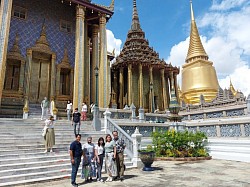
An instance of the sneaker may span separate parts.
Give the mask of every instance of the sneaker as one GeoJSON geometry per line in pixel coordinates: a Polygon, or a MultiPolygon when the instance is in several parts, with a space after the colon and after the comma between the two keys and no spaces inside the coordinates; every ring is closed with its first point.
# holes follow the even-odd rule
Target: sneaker
{"type": "Polygon", "coordinates": [[[50,152],[52,153],[53,151],[51,148],[50,152]]]}
{"type": "Polygon", "coordinates": [[[105,182],[111,182],[112,180],[111,176],[110,178],[109,176],[105,182]]]}
{"type": "Polygon", "coordinates": [[[78,187],[78,184],[74,183],[76,184],[72,184],[73,187],[78,187]]]}
{"type": "Polygon", "coordinates": [[[123,181],[124,179],[125,178],[121,176],[120,179],[120,181],[123,181]]]}
{"type": "Polygon", "coordinates": [[[49,151],[45,150],[44,153],[47,153],[49,151]]]}

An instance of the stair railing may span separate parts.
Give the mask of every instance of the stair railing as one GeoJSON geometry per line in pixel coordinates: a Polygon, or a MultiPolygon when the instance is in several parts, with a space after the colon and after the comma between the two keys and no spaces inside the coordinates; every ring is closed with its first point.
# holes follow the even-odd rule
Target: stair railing
{"type": "Polygon", "coordinates": [[[120,127],[110,118],[111,114],[111,113],[107,108],[106,111],[102,114],[104,114],[104,131],[106,134],[110,134],[114,131],[117,131],[120,139],[121,137],[124,141],[126,145],[126,149],[124,150],[125,152],[130,158],[132,162],[134,167],[138,167],[141,163],[141,161],[139,157],[138,150],[140,150],[141,146],[141,140],[142,136],[139,132],[138,128],[136,128],[134,134],[131,136],[127,133],[120,127]]]}

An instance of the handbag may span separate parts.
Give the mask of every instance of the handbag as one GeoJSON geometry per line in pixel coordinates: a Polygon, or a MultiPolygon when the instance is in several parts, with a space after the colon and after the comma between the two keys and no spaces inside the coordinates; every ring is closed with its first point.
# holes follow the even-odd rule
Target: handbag
{"type": "Polygon", "coordinates": [[[48,127],[45,126],[42,130],[42,136],[45,137],[47,132],[48,127]]]}

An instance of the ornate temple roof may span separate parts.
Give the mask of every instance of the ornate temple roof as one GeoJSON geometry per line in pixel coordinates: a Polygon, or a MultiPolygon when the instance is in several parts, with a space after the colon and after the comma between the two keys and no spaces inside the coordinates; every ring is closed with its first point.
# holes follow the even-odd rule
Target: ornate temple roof
{"type": "Polygon", "coordinates": [[[167,64],[164,60],[159,58],[159,54],[151,47],[150,48],[149,43],[147,39],[145,39],[145,34],[141,28],[136,4],[136,0],[133,0],[133,8],[132,23],[131,28],[128,32],[126,41],[120,54],[116,59],[116,62],[111,66],[114,68],[118,66],[126,66],[130,63],[135,64],[141,64],[146,66],[151,65],[162,67],[172,67],[172,65],[171,64],[167,64]]]}
{"type": "Polygon", "coordinates": [[[206,58],[207,60],[208,58],[208,57],[207,53],[206,53],[204,48],[200,39],[200,37],[197,26],[195,21],[194,16],[192,5],[192,1],[190,1],[191,6],[191,23],[190,40],[189,47],[187,56],[186,58],[186,62],[190,59],[194,57],[201,57],[201,56],[206,58]]]}

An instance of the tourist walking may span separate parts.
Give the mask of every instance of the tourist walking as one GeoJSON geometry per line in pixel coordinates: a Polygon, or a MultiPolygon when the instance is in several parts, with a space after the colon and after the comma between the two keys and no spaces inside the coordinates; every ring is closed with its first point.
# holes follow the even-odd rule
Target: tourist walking
{"type": "Polygon", "coordinates": [[[117,172],[117,179],[122,180],[120,181],[124,180],[124,172],[125,168],[124,161],[124,150],[126,146],[126,145],[123,139],[121,138],[119,138],[118,133],[117,131],[113,131],[112,133],[114,138],[114,141],[116,145],[116,156],[117,172]]]}
{"type": "Polygon", "coordinates": [[[105,148],[104,150],[105,143],[103,137],[100,137],[98,140],[98,142],[95,148],[96,153],[97,157],[96,156],[97,168],[97,181],[99,182],[103,182],[103,180],[101,176],[102,172],[103,161],[105,153],[105,148]]]}
{"type": "Polygon", "coordinates": [[[49,118],[48,117],[49,104],[49,100],[48,102],[47,97],[44,97],[44,99],[41,103],[41,107],[42,111],[41,120],[49,118]]]}
{"type": "Polygon", "coordinates": [[[82,118],[81,120],[86,121],[87,119],[87,109],[88,111],[87,106],[85,102],[83,103],[82,104],[82,108],[81,112],[82,118]]]}
{"type": "Polygon", "coordinates": [[[71,117],[72,109],[72,105],[71,101],[67,101],[66,111],[67,113],[67,118],[69,122],[71,118],[69,117],[71,117]]]}
{"type": "Polygon", "coordinates": [[[75,136],[80,133],[80,123],[81,123],[80,119],[81,115],[78,111],[78,107],[77,109],[76,107],[72,116],[72,126],[74,126],[74,132],[75,136]]]}
{"type": "Polygon", "coordinates": [[[70,156],[72,169],[71,178],[71,182],[72,186],[77,187],[79,186],[76,183],[76,178],[78,170],[81,160],[82,154],[85,158],[85,155],[82,149],[82,146],[80,142],[81,138],[81,135],[79,134],[76,135],[76,140],[71,143],[70,148],[70,156]]]}
{"type": "Polygon", "coordinates": [[[45,125],[46,133],[44,137],[45,143],[45,149],[44,153],[47,153],[49,147],[51,153],[52,151],[53,153],[53,147],[55,144],[55,140],[54,125],[54,117],[52,116],[50,116],[50,118],[46,120],[45,121],[45,125]]]}
{"type": "Polygon", "coordinates": [[[110,134],[109,133],[106,137],[105,150],[105,163],[108,176],[106,182],[110,182],[113,181],[113,177],[115,177],[117,176],[117,172],[116,159],[116,145],[114,141],[112,141],[112,138],[110,134]]]}
{"type": "Polygon", "coordinates": [[[90,182],[94,180],[93,179],[92,177],[96,177],[96,170],[95,161],[96,157],[95,150],[95,146],[92,142],[92,137],[88,137],[87,139],[87,143],[83,144],[82,148],[85,153],[86,157],[86,159],[83,159],[82,172],[81,179],[85,178],[86,182],[90,182]],[[85,171],[88,170],[87,172],[85,171]]]}

